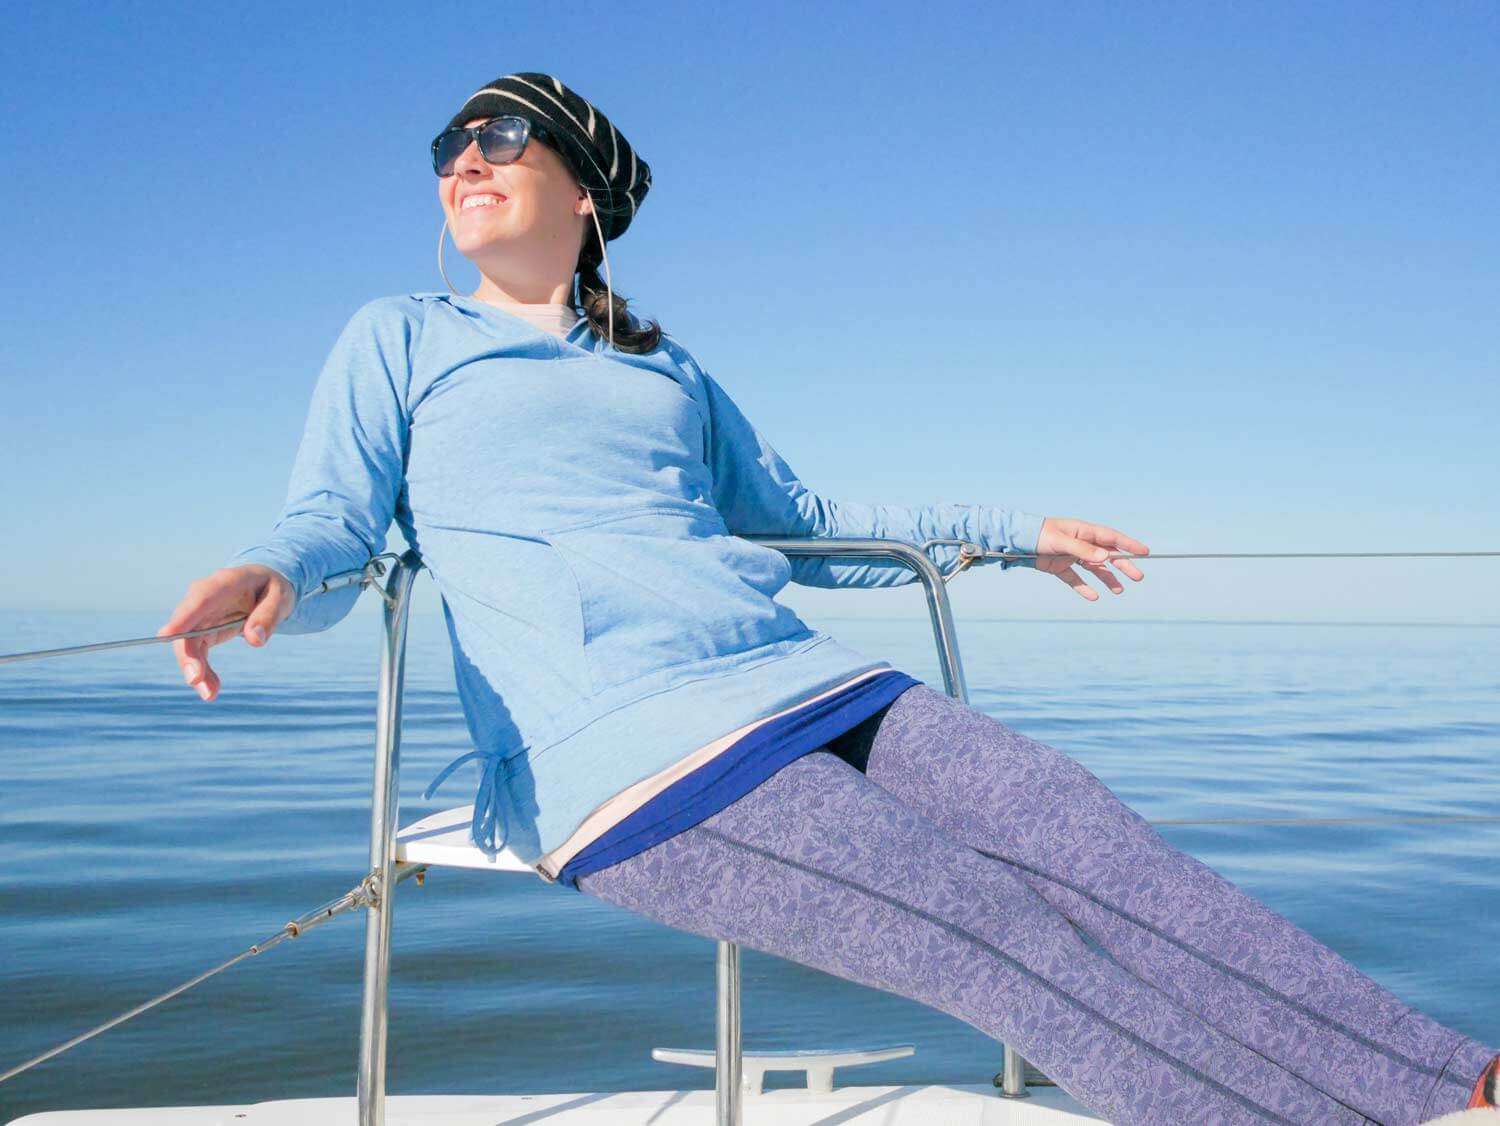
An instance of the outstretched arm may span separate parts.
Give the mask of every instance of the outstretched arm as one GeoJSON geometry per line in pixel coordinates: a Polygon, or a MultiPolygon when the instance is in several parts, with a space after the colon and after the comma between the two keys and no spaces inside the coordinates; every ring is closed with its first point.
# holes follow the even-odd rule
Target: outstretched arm
{"type": "Polygon", "coordinates": [[[305,633],[328,629],[348,614],[363,589],[357,584],[307,598],[326,577],[359,568],[383,549],[404,480],[408,438],[406,394],[410,381],[410,349],[416,329],[412,313],[396,298],[380,298],[355,311],[329,354],[315,386],[282,511],[268,538],[233,555],[224,566],[261,563],[287,578],[300,602],[279,628],[286,633],[305,633]]]}
{"type": "MultiPolygon", "coordinates": [[[[803,537],[889,538],[919,546],[930,538],[970,540],[988,550],[1036,552],[1044,517],[1027,512],[982,505],[938,504],[916,507],[838,501],[818,495],[806,487],[766,439],[756,430],[723,387],[699,366],[709,412],[707,458],[713,481],[713,500],[732,534],[803,537]]],[[[887,587],[916,581],[916,573],[896,560],[791,556],[792,580],[805,585],[831,587],[887,587]]],[[[930,556],[945,574],[956,565],[959,549],[957,544],[928,548],[930,556]]],[[[1030,566],[1031,562],[982,559],[973,564],[999,563],[1002,569],[1013,565],[1030,566]]]]}

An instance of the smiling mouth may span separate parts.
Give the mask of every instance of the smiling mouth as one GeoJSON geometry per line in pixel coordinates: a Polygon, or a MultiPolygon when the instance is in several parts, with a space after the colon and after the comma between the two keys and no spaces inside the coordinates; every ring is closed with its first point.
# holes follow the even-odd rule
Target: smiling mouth
{"type": "Polygon", "coordinates": [[[491,210],[502,206],[508,202],[508,198],[485,194],[467,196],[459,205],[458,210],[460,214],[466,214],[471,212],[491,210]],[[468,201],[478,199],[484,202],[472,203],[468,201]]]}

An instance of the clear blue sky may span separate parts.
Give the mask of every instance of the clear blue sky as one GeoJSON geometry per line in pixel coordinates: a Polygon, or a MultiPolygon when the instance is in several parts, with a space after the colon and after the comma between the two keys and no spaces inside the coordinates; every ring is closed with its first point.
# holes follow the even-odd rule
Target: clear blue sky
{"type": "MultiPolygon", "coordinates": [[[[347,316],[373,296],[442,288],[433,253],[441,220],[427,143],[472,90],[511,70],[553,72],[610,113],[653,167],[654,190],[611,256],[617,289],[694,349],[812,488],[837,500],[988,503],[1111,523],[1163,552],[1500,549],[1497,455],[1500,361],[1500,7],[1490,3],[805,4],[705,5],[48,3],[0,7],[0,64],[8,124],[0,133],[6,557],[3,606],[172,609],[187,582],[265,534],[279,509],[314,378],[347,316]]],[[[990,568],[954,584],[961,614],[1024,617],[1271,618],[1496,622],[1500,562],[1162,562],[1123,595],[1088,605],[1050,576],[990,568]]],[[[908,592],[797,592],[788,602],[868,613],[921,611],[908,592]]],[[[478,277],[449,247],[457,285],[478,277]]]]}

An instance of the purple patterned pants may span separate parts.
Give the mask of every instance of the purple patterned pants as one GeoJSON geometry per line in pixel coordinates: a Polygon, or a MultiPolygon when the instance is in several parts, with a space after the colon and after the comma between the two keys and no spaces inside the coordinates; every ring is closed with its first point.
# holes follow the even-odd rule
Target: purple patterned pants
{"type": "Polygon", "coordinates": [[[1434,1022],[1198,860],[1174,848],[1079,762],[924,684],[827,746],[795,760],[716,815],[634,856],[578,880],[580,890],[677,929],[733,942],[927,1004],[1012,1045],[1079,1102],[1116,1124],[1291,1123],[1413,1124],[1464,1107],[1476,1078],[1496,1050],[1434,1022]]]}

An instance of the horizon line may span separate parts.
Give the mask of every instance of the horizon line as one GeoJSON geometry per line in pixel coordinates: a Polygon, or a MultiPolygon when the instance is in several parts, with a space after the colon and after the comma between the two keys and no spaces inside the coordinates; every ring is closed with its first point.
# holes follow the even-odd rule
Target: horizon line
{"type": "MultiPolygon", "coordinates": [[[[1090,618],[975,616],[954,614],[955,622],[985,623],[1088,625],[1107,624],[1168,625],[1246,625],[1269,626],[1309,625],[1412,628],[1423,627],[1492,629],[1500,628],[1500,621],[1493,622],[1309,619],[1161,618],[1109,617],[1090,618]]],[[[0,606],[0,613],[58,613],[63,614],[144,613],[146,608],[94,607],[46,607],[0,606]]],[[[927,621],[924,615],[827,614],[817,613],[818,620],[847,621],[927,621]]],[[[425,612],[413,606],[412,613],[425,612]]],[[[150,613],[158,613],[160,608],[153,608],[150,613]]]]}

